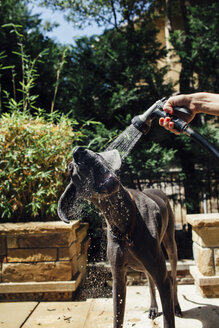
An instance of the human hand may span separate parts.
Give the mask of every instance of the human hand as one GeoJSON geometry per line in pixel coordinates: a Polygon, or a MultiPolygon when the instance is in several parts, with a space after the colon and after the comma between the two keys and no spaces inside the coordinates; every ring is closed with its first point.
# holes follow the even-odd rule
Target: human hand
{"type": "MultiPolygon", "coordinates": [[[[166,103],[165,104],[163,110],[168,114],[172,115],[176,114],[177,117],[188,123],[193,119],[196,113],[195,110],[194,106],[192,106],[191,99],[191,95],[177,95],[179,96],[170,97],[166,103]],[[190,114],[184,114],[181,112],[177,111],[177,115],[174,111],[174,107],[185,107],[189,109],[190,110],[190,114]]],[[[160,118],[159,123],[162,126],[166,129],[176,134],[177,134],[181,133],[179,132],[175,129],[174,128],[174,122],[172,122],[171,117],[167,116],[166,118],[160,118]]]]}

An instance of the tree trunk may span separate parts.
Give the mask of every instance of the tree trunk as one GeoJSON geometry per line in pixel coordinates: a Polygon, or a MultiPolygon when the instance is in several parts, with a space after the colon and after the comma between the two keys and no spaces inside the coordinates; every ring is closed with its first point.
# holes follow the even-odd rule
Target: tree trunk
{"type": "Polygon", "coordinates": [[[171,46],[170,41],[170,35],[172,31],[172,27],[171,20],[172,17],[171,12],[171,0],[165,0],[165,6],[166,4],[165,13],[165,42],[167,53],[167,64],[169,65],[171,64],[170,53],[171,46]]]}
{"type": "Polygon", "coordinates": [[[183,58],[181,58],[181,64],[182,66],[180,76],[180,93],[191,93],[193,90],[193,82],[192,84],[193,78],[193,65],[191,61],[191,50],[192,48],[190,36],[190,29],[187,14],[187,8],[186,1],[184,0],[180,0],[180,5],[182,18],[184,23],[185,43],[185,45],[187,56],[183,58]]]}

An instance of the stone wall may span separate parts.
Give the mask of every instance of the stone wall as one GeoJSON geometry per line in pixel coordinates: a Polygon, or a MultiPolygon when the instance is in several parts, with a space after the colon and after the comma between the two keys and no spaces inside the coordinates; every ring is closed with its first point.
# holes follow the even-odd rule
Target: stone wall
{"type": "Polygon", "coordinates": [[[191,267],[190,271],[195,281],[195,283],[205,297],[219,297],[219,213],[212,213],[210,214],[195,214],[187,216],[187,222],[192,225],[193,253],[195,262],[195,266],[191,267]]]}
{"type": "Polygon", "coordinates": [[[77,221],[73,221],[68,225],[60,221],[43,223],[39,222],[2,224],[0,227],[0,300],[9,299],[71,299],[78,286],[85,275],[87,262],[87,252],[90,241],[87,235],[88,224],[77,221]]]}

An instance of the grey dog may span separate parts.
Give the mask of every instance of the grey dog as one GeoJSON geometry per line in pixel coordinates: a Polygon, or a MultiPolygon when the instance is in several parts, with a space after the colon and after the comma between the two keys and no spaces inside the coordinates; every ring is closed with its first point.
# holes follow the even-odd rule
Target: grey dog
{"type": "Polygon", "coordinates": [[[121,160],[118,151],[114,150],[98,153],[79,147],[73,150],[73,160],[69,165],[70,183],[60,198],[58,205],[58,214],[63,221],[68,222],[71,218],[74,204],[77,199],[86,199],[96,205],[104,215],[107,223],[107,254],[111,267],[113,279],[113,292],[114,328],[123,328],[126,292],[126,275],[128,267],[141,272],[145,272],[148,278],[151,298],[149,317],[153,319],[159,314],[155,296],[155,285],[157,286],[161,299],[164,321],[164,328],[175,328],[175,322],[174,313],[180,316],[181,312],[177,296],[176,274],[177,256],[177,249],[174,237],[174,216],[166,196],[161,190],[149,189],[143,192],[125,188],[121,183],[115,172],[121,168],[121,160]],[[165,259],[161,246],[161,242],[166,250],[171,264],[171,274],[167,271],[165,259]]]}

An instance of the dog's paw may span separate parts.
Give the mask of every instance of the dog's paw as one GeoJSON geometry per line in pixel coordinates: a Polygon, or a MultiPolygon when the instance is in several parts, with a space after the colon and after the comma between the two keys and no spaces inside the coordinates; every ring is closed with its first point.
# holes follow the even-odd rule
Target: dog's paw
{"type": "Polygon", "coordinates": [[[156,307],[151,307],[149,311],[149,318],[153,320],[154,319],[158,316],[158,308],[156,307]]]}
{"type": "Polygon", "coordinates": [[[176,305],[175,308],[175,315],[178,317],[182,317],[183,316],[182,313],[181,309],[179,305],[176,305]]]}

